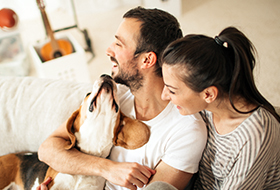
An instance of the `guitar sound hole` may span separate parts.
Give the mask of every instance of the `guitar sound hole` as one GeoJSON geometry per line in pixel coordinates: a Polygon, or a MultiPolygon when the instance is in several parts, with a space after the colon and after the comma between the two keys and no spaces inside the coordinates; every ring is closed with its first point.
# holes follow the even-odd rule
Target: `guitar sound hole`
{"type": "Polygon", "coordinates": [[[54,51],[54,58],[57,58],[62,56],[62,53],[60,51],[56,51],[55,53],[54,51]]]}

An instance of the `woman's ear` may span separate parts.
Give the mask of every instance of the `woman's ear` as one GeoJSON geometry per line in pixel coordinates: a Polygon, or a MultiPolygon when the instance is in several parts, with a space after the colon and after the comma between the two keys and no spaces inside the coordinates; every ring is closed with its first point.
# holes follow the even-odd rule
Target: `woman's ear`
{"type": "Polygon", "coordinates": [[[157,59],[157,55],[153,52],[147,52],[146,54],[145,52],[143,59],[143,63],[141,67],[141,68],[145,69],[150,68],[154,65],[156,64],[157,59]]]}
{"type": "Polygon", "coordinates": [[[203,94],[204,92],[203,96],[204,100],[208,103],[212,103],[213,101],[217,99],[218,94],[218,90],[217,87],[213,86],[211,86],[209,87],[205,89],[204,88],[203,94]]]}

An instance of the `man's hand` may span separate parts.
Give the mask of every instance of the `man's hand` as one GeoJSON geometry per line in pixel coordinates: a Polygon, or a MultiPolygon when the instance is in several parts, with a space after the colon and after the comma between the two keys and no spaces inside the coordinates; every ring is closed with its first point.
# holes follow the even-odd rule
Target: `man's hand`
{"type": "Polygon", "coordinates": [[[107,180],[114,184],[125,187],[132,190],[136,190],[138,185],[138,187],[142,187],[148,183],[151,176],[155,174],[156,172],[157,171],[153,170],[146,166],[141,165],[137,163],[124,163],[112,162],[111,161],[112,165],[110,163],[110,169],[105,171],[111,171],[104,175],[107,180]]]}
{"type": "Polygon", "coordinates": [[[48,185],[52,180],[52,178],[50,177],[45,181],[44,181],[41,185],[36,188],[36,190],[48,190],[47,184],[48,185]]]}
{"type": "MultiPolygon", "coordinates": [[[[156,171],[149,168],[149,167],[141,165],[137,163],[128,163],[110,162],[112,163],[106,166],[110,168],[111,169],[107,170],[106,169],[107,176],[103,176],[109,181],[114,184],[125,187],[132,190],[136,190],[138,185],[138,187],[142,187],[148,183],[152,175],[153,175],[157,172],[156,171]]],[[[41,184],[41,185],[36,188],[36,190],[48,190],[48,189],[47,185],[53,180],[49,177],[48,179],[41,184]]]]}

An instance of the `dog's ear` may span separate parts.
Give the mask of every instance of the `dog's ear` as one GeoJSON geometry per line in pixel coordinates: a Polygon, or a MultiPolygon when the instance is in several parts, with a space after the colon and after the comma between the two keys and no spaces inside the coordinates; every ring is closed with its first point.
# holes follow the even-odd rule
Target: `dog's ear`
{"type": "Polygon", "coordinates": [[[127,149],[136,149],[141,147],[147,143],[149,139],[150,135],[150,130],[148,126],[142,122],[138,120],[130,118],[126,116],[122,113],[120,113],[119,119],[118,126],[115,127],[114,136],[114,140],[113,142],[115,146],[121,146],[127,149]]]}
{"type": "Polygon", "coordinates": [[[68,143],[65,147],[65,149],[69,150],[70,149],[74,147],[76,143],[76,138],[74,134],[75,130],[74,132],[74,122],[80,111],[81,107],[79,109],[72,113],[72,114],[68,120],[66,126],[67,132],[70,139],[70,144],[68,143]]]}
{"type": "Polygon", "coordinates": [[[76,132],[80,130],[80,128],[84,122],[86,118],[87,104],[87,100],[90,94],[89,92],[84,99],[82,104],[79,109],[72,113],[72,114],[68,120],[66,126],[69,138],[70,138],[70,145],[68,141],[67,146],[66,144],[65,149],[69,150],[69,149],[73,148],[76,144],[76,138],[74,134],[76,132]]]}

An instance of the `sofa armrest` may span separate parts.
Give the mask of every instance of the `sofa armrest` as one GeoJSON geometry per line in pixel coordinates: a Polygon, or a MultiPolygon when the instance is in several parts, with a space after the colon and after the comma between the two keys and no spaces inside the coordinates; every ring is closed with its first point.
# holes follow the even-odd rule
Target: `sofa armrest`
{"type": "Polygon", "coordinates": [[[88,83],[80,83],[68,81],[48,79],[43,79],[32,77],[0,77],[0,130],[1,128],[0,139],[1,147],[0,152],[0,156],[12,152],[33,151],[37,151],[41,143],[79,107],[86,93],[92,91],[92,84],[88,83]]]}

